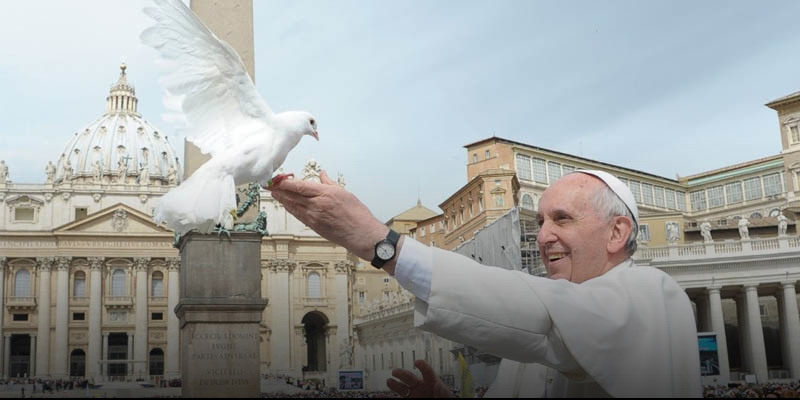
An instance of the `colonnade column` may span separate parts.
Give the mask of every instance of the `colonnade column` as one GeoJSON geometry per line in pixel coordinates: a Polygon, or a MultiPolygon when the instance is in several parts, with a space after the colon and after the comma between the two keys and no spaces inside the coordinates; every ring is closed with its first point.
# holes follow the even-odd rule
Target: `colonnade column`
{"type": "Polygon", "coordinates": [[[179,288],[179,280],[180,258],[167,258],[168,270],[168,289],[167,332],[167,356],[165,368],[165,377],[170,380],[181,377],[180,362],[180,332],[179,319],[175,313],[175,309],[178,304],[180,295],[179,288]]]}
{"type": "Polygon", "coordinates": [[[147,374],[146,363],[148,355],[147,353],[148,345],[148,300],[147,281],[148,269],[150,258],[135,258],[136,282],[135,311],[135,319],[136,323],[135,328],[133,356],[129,358],[135,360],[133,367],[133,371],[137,377],[142,377],[147,374]]]}
{"type": "Polygon", "coordinates": [[[708,301],[710,312],[711,328],[717,335],[717,340],[720,374],[720,379],[724,382],[730,382],[730,368],[724,319],[721,295],[720,291],[721,287],[717,286],[707,287],[708,293],[708,301]]]}
{"type": "Polygon", "coordinates": [[[749,345],[751,352],[753,363],[753,368],[759,383],[765,382],[769,379],[764,339],[762,327],[757,288],[759,284],[746,284],[744,287],[746,299],[747,315],[747,320],[749,335],[749,345]]]}
{"type": "Polygon", "coordinates": [[[68,365],[68,334],[69,312],[69,270],[71,261],[71,257],[59,257],[57,260],[57,280],[56,303],[56,320],[53,365],[51,377],[56,378],[65,378],[69,375],[67,371],[68,365]]]}
{"type": "Polygon", "coordinates": [[[742,369],[748,373],[752,373],[753,369],[752,356],[750,352],[749,340],[749,330],[747,314],[747,306],[745,296],[743,292],[739,292],[735,298],[737,310],[737,325],[739,336],[739,342],[742,366],[742,369]]]}
{"type": "Polygon", "coordinates": [[[38,263],[39,280],[38,327],[37,333],[38,339],[36,350],[36,363],[35,375],[32,371],[32,375],[36,377],[48,377],[50,373],[49,363],[50,351],[50,293],[51,289],[50,280],[50,271],[56,259],[49,257],[36,258],[38,263]]]}
{"type": "Polygon", "coordinates": [[[104,262],[103,257],[94,257],[88,259],[90,266],[90,294],[89,298],[88,335],[87,363],[86,376],[89,378],[98,378],[102,375],[101,370],[100,361],[103,349],[101,338],[102,304],[102,269],[104,262]]]}
{"type": "Polygon", "coordinates": [[[784,343],[787,348],[786,353],[789,359],[784,361],[784,366],[788,367],[790,371],[792,379],[800,379],[800,316],[798,312],[796,289],[794,280],[781,282],[782,290],[782,308],[780,311],[783,315],[782,321],[785,322],[786,328],[784,331],[786,333],[784,343]]]}

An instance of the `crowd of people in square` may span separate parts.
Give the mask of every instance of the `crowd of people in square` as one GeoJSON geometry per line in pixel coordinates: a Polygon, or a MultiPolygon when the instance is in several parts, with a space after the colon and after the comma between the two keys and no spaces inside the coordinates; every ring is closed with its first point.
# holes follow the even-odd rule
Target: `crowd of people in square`
{"type": "Polygon", "coordinates": [[[735,384],[723,385],[705,386],[703,394],[704,398],[800,398],[800,381],[793,381],[786,383],[768,383],[760,385],[754,384],[735,384]]]}

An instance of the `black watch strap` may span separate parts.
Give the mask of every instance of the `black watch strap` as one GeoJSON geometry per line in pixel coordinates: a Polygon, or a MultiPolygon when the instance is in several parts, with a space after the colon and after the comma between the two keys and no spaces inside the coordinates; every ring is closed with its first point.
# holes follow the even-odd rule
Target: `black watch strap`
{"type": "Polygon", "coordinates": [[[375,255],[371,261],[371,265],[376,268],[380,269],[389,261],[397,256],[397,245],[399,241],[400,237],[399,233],[395,231],[390,229],[389,233],[388,233],[386,238],[376,243],[375,248],[375,255]],[[379,258],[377,254],[377,250],[378,246],[383,243],[388,243],[392,245],[395,250],[394,255],[390,259],[386,260],[379,258]]]}

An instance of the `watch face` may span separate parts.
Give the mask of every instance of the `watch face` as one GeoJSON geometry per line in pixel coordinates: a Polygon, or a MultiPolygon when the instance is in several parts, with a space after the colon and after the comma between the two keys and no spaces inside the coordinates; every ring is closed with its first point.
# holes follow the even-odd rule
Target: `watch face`
{"type": "Polygon", "coordinates": [[[395,250],[394,246],[391,243],[385,242],[381,243],[377,246],[376,253],[379,258],[383,260],[390,260],[394,256],[395,250]]]}

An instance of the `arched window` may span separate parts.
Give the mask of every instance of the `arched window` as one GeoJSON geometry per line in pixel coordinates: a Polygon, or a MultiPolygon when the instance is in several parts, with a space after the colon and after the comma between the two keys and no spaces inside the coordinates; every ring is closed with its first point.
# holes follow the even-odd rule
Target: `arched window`
{"type": "Polygon", "coordinates": [[[124,271],[117,269],[112,274],[112,296],[118,297],[121,296],[127,296],[127,292],[126,275],[124,271]]]}
{"type": "Polygon", "coordinates": [[[781,210],[776,208],[776,209],[771,210],[769,214],[770,217],[779,217],[777,216],[781,215],[781,210]]]}
{"type": "Polygon", "coordinates": [[[321,298],[321,286],[320,275],[315,272],[311,272],[308,277],[308,298],[321,298]]]}
{"type": "Polygon", "coordinates": [[[151,293],[151,297],[164,297],[163,286],[163,272],[157,271],[152,274],[151,293]]]}
{"type": "Polygon", "coordinates": [[[86,297],[86,276],[83,271],[79,271],[74,274],[73,289],[73,296],[79,298],[86,297]]]}
{"type": "Polygon", "coordinates": [[[17,272],[15,278],[15,289],[14,296],[19,297],[27,297],[31,296],[31,279],[30,272],[24,269],[17,272]]]}
{"type": "Polygon", "coordinates": [[[535,205],[534,204],[533,197],[528,194],[524,194],[522,200],[522,207],[526,209],[533,210],[534,210],[535,205]]]}
{"type": "Polygon", "coordinates": [[[156,375],[164,375],[164,352],[160,348],[156,348],[151,350],[149,360],[149,375],[153,376],[156,375]]]}
{"type": "Polygon", "coordinates": [[[753,219],[758,219],[763,218],[763,215],[759,212],[755,212],[751,214],[750,218],[753,219]]]}

